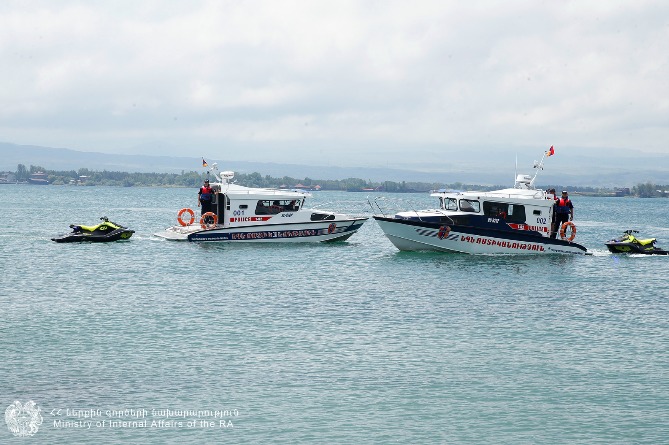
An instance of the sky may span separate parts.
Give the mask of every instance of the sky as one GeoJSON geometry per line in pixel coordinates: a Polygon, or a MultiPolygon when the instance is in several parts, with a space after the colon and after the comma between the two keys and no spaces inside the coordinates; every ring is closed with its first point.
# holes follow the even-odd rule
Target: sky
{"type": "Polygon", "coordinates": [[[530,150],[539,154],[553,144],[560,154],[607,149],[634,150],[656,154],[669,154],[669,1],[522,1],[376,0],[66,1],[2,1],[0,11],[0,141],[107,153],[181,155],[248,161],[341,166],[399,167],[435,165],[462,153],[495,153],[499,150],[530,150]]]}

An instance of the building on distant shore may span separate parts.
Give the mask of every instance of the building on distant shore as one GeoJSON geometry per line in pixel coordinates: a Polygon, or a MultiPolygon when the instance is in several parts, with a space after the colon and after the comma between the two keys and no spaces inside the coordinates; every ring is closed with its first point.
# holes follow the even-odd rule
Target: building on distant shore
{"type": "Polygon", "coordinates": [[[29,176],[28,181],[29,184],[38,185],[48,185],[49,183],[46,173],[42,172],[36,172],[32,174],[29,176]]]}
{"type": "Polygon", "coordinates": [[[311,186],[307,186],[300,183],[299,183],[293,187],[294,189],[306,191],[319,191],[321,190],[321,186],[319,185],[311,186]]]}
{"type": "Polygon", "coordinates": [[[4,172],[0,173],[0,184],[11,184],[16,183],[16,177],[14,173],[12,172],[4,172]]]}
{"type": "Polygon", "coordinates": [[[614,190],[615,196],[619,197],[628,196],[632,193],[631,192],[630,188],[615,188],[614,190]]]}

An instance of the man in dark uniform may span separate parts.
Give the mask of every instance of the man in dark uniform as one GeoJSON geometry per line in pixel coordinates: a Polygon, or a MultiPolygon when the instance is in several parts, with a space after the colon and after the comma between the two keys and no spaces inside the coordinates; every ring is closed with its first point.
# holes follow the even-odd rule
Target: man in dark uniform
{"type": "Polygon", "coordinates": [[[555,200],[554,209],[555,222],[554,229],[552,234],[552,238],[556,238],[557,233],[559,232],[561,227],[563,223],[573,220],[574,212],[574,208],[572,203],[569,198],[566,190],[563,190],[561,198],[555,200]]]}
{"type": "Polygon", "coordinates": [[[213,189],[210,186],[209,180],[206,179],[203,186],[200,189],[198,193],[198,207],[201,207],[201,215],[202,215],[208,212],[212,212],[213,189]]]}

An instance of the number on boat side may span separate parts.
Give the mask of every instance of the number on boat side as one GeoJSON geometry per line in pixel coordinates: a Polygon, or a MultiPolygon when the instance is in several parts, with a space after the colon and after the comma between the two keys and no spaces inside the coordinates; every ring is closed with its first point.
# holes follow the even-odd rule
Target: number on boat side
{"type": "Polygon", "coordinates": [[[537,218],[537,223],[540,224],[546,224],[547,219],[545,218],[537,218]]]}
{"type": "Polygon", "coordinates": [[[233,212],[233,216],[243,216],[244,214],[244,210],[234,210],[233,212]]]}
{"type": "Polygon", "coordinates": [[[292,217],[293,215],[293,213],[282,213],[281,216],[284,217],[292,217]]]}

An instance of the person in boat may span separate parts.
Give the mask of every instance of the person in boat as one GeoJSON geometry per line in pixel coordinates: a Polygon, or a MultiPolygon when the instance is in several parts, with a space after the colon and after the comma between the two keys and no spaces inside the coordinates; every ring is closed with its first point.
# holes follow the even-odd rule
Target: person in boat
{"type": "Polygon", "coordinates": [[[281,205],[279,201],[274,201],[270,207],[270,213],[273,214],[277,214],[282,212],[283,211],[283,207],[281,205]]]}
{"type": "Polygon", "coordinates": [[[568,192],[564,189],[560,198],[555,200],[554,209],[554,215],[555,221],[552,235],[551,236],[552,238],[556,238],[561,226],[566,222],[573,220],[574,213],[574,209],[573,205],[568,196],[568,192]]]}
{"type": "Polygon", "coordinates": [[[203,186],[200,189],[198,193],[198,207],[201,207],[201,216],[208,212],[212,212],[213,190],[210,186],[209,179],[205,179],[203,186]]]}
{"type": "Polygon", "coordinates": [[[255,214],[258,215],[263,215],[270,214],[270,209],[266,206],[265,205],[263,201],[258,201],[256,208],[255,214]]]}

